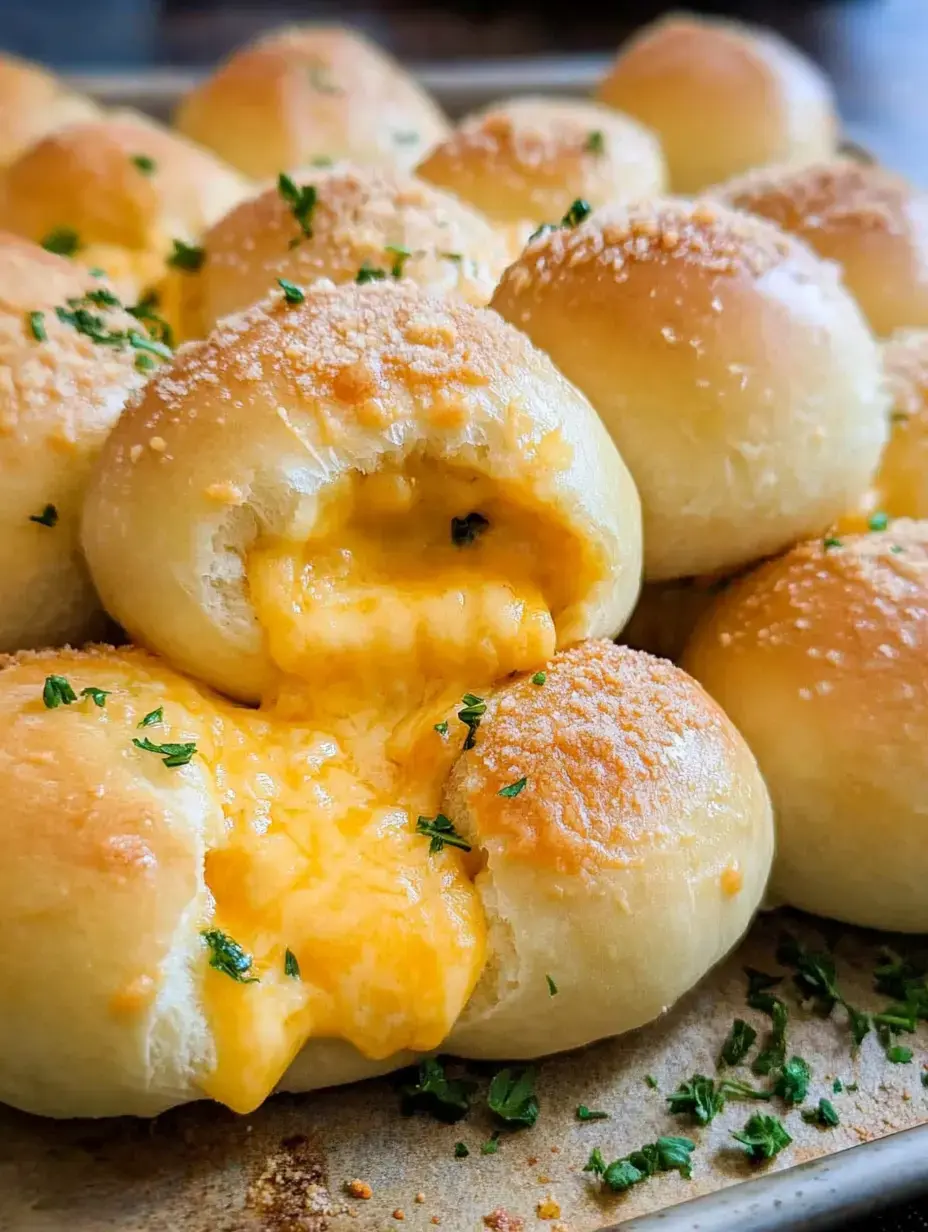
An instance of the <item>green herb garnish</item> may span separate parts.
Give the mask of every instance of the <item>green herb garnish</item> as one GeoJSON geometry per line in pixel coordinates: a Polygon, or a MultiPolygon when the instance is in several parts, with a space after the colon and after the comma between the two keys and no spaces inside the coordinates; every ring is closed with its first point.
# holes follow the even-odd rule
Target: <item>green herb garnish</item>
{"type": "Polygon", "coordinates": [[[47,341],[47,333],[44,319],[45,315],[43,311],[38,310],[27,313],[26,317],[30,331],[34,339],[39,342],[47,341]]]}
{"type": "Polygon", "coordinates": [[[509,1126],[529,1127],[534,1125],[540,1111],[534,1087],[536,1072],[531,1066],[523,1068],[506,1068],[498,1072],[491,1081],[488,1096],[488,1104],[492,1112],[509,1126]]]}
{"type": "Polygon", "coordinates": [[[737,1066],[743,1061],[756,1041],[757,1033],[755,1029],[742,1019],[737,1018],[733,1022],[720,1053],[720,1064],[731,1066],[737,1066]]]}
{"type": "Polygon", "coordinates": [[[603,155],[605,148],[604,136],[601,131],[595,130],[590,132],[584,147],[586,151],[598,155],[603,155]]]}
{"type": "Polygon", "coordinates": [[[440,853],[446,845],[465,851],[472,851],[471,845],[455,830],[453,822],[440,812],[435,818],[429,818],[419,815],[416,826],[416,833],[428,836],[431,840],[429,850],[430,854],[440,853]]]}
{"type": "Polygon", "coordinates": [[[490,1138],[481,1145],[481,1154],[485,1155],[489,1155],[497,1153],[499,1149],[499,1140],[501,1135],[501,1131],[497,1130],[491,1134],[490,1138]]]}
{"type": "Polygon", "coordinates": [[[394,131],[392,135],[393,140],[396,144],[405,145],[415,144],[420,140],[420,136],[418,132],[414,130],[406,130],[404,131],[394,131]]]}
{"type": "Polygon", "coordinates": [[[464,546],[472,544],[490,525],[489,520],[483,515],[476,511],[472,511],[463,517],[451,517],[451,541],[457,546],[464,546]]]}
{"type": "Polygon", "coordinates": [[[463,707],[458,713],[457,718],[468,727],[468,734],[462,747],[464,752],[474,747],[476,739],[476,731],[486,711],[486,702],[482,698],[466,692],[462,697],[463,707]]]}
{"type": "Polygon", "coordinates": [[[106,697],[110,696],[110,691],[108,691],[93,687],[86,687],[81,690],[80,697],[89,697],[98,708],[104,708],[106,697]]]}
{"type": "Polygon", "coordinates": [[[732,1137],[741,1145],[752,1162],[760,1163],[773,1158],[782,1150],[791,1144],[792,1139],[780,1120],[773,1116],[756,1114],[749,1118],[741,1132],[733,1132],[732,1137]]]}
{"type": "Polygon", "coordinates": [[[158,708],[147,713],[137,725],[138,728],[146,728],[163,722],[163,706],[159,706],[158,708]]]}
{"type": "Polygon", "coordinates": [[[210,953],[209,963],[210,967],[241,983],[259,982],[257,977],[247,975],[252,966],[252,957],[235,941],[227,934],[218,929],[205,929],[200,932],[209,949],[210,953]]]}
{"type": "Polygon", "coordinates": [[[554,996],[558,994],[558,988],[552,976],[548,974],[545,978],[547,983],[549,996],[554,996]]]}
{"type": "Polygon", "coordinates": [[[416,1081],[401,1086],[401,1104],[403,1113],[408,1116],[415,1112],[425,1112],[447,1123],[453,1123],[462,1119],[470,1109],[472,1096],[477,1084],[467,1079],[448,1079],[444,1064],[437,1058],[425,1058],[418,1064],[416,1081]]]}
{"type": "Polygon", "coordinates": [[[609,1114],[604,1111],[591,1109],[584,1104],[579,1104],[576,1109],[576,1119],[582,1122],[599,1121],[597,1120],[609,1119],[609,1114]]]}
{"type": "Polygon", "coordinates": [[[292,305],[297,305],[305,302],[305,293],[299,286],[288,280],[280,278],[277,281],[284,293],[284,297],[287,304],[292,305]]]}
{"type": "Polygon", "coordinates": [[[156,170],[156,161],[149,156],[142,154],[132,156],[131,160],[134,166],[144,175],[150,175],[156,170]]]}
{"type": "Polygon", "coordinates": [[[199,271],[203,265],[207,254],[203,247],[188,244],[181,239],[173,239],[172,244],[172,250],[166,261],[167,266],[186,272],[194,273],[199,271]]]}
{"type": "Polygon", "coordinates": [[[826,953],[810,951],[788,934],[784,934],[778,947],[777,954],[778,961],[795,969],[794,982],[803,997],[812,998],[817,1012],[824,1017],[829,1016],[837,1004],[845,1009],[854,1043],[859,1046],[871,1028],[868,1015],[850,1005],[842,995],[838,987],[834,962],[826,953]]]}
{"type": "Polygon", "coordinates": [[[56,506],[52,504],[46,504],[43,509],[41,514],[37,515],[30,515],[29,520],[37,524],[52,528],[56,526],[59,519],[59,515],[56,506]]]}
{"type": "Polygon", "coordinates": [[[77,696],[68,680],[64,677],[56,675],[48,675],[45,680],[42,695],[45,708],[54,709],[63,704],[68,706],[77,700],[77,696]]]}
{"type": "Polygon", "coordinates": [[[535,673],[531,678],[532,685],[541,686],[546,683],[547,675],[545,671],[542,670],[535,673]]]}
{"type": "Polygon", "coordinates": [[[692,1169],[690,1157],[696,1145],[689,1138],[666,1136],[658,1139],[655,1143],[646,1145],[627,1156],[607,1165],[598,1147],[593,1150],[584,1169],[599,1176],[603,1184],[614,1192],[623,1192],[660,1172],[677,1171],[687,1180],[691,1177],[692,1169]]]}
{"type": "Polygon", "coordinates": [[[132,743],[139,749],[157,754],[163,758],[163,764],[170,769],[188,765],[197,750],[195,742],[178,743],[174,742],[155,744],[147,738],[133,738],[132,743]]]}
{"type": "Polygon", "coordinates": [[[312,216],[317,204],[317,191],[313,185],[298,186],[286,173],[280,172],[277,184],[279,194],[288,205],[303,235],[291,241],[289,247],[294,247],[300,243],[302,238],[312,238],[312,216]]]}
{"type": "Polygon", "coordinates": [[[785,1061],[786,1031],[788,1020],[788,1011],[786,1003],[769,991],[780,982],[782,977],[765,973],[752,968],[746,968],[745,973],[748,979],[747,1005],[771,1016],[772,1025],[763,1049],[754,1060],[752,1069],[755,1074],[766,1075],[782,1067],[785,1061]]]}
{"type": "Polygon", "coordinates": [[[527,777],[523,776],[522,778],[500,789],[497,794],[501,797],[508,798],[513,798],[519,795],[525,787],[527,783],[527,777]]]}
{"type": "Polygon", "coordinates": [[[434,724],[432,728],[443,737],[447,737],[449,730],[449,724],[447,720],[434,724]]]}
{"type": "Polygon", "coordinates": [[[588,202],[581,198],[574,200],[562,219],[561,224],[563,226],[575,227],[585,220],[592,212],[592,208],[588,202]]]}
{"type": "Polygon", "coordinates": [[[54,228],[41,242],[41,246],[47,251],[67,257],[72,257],[79,251],[81,244],[78,234],[75,230],[65,227],[54,228]]]}
{"type": "Polygon", "coordinates": [[[355,283],[362,285],[377,281],[381,281],[387,278],[386,272],[382,269],[372,266],[365,260],[355,277],[355,283]]]}
{"type": "Polygon", "coordinates": [[[886,531],[889,523],[889,515],[885,512],[879,511],[872,514],[868,520],[868,530],[876,532],[886,531]]]}
{"type": "Polygon", "coordinates": [[[468,1157],[470,1152],[468,1148],[464,1142],[460,1141],[455,1143],[454,1150],[454,1157],[459,1159],[468,1157]]]}
{"type": "Polygon", "coordinates": [[[830,536],[823,539],[823,546],[826,551],[834,548],[838,548],[842,546],[842,542],[841,539],[830,536]]]}
{"type": "Polygon", "coordinates": [[[807,1109],[802,1112],[802,1118],[806,1123],[815,1124],[823,1128],[830,1128],[837,1127],[840,1123],[840,1119],[831,1102],[823,1096],[815,1109],[807,1109]]]}
{"type": "Polygon", "coordinates": [[[169,348],[173,348],[175,342],[172,328],[168,322],[158,313],[159,301],[157,294],[153,291],[148,291],[137,304],[126,307],[126,311],[139,320],[145,323],[152,337],[169,348]]]}
{"type": "Polygon", "coordinates": [[[285,951],[284,962],[284,972],[287,977],[299,980],[301,979],[301,975],[299,963],[297,957],[288,947],[285,951]]]}
{"type": "Polygon", "coordinates": [[[810,1067],[802,1058],[794,1056],[783,1066],[775,1082],[774,1091],[786,1103],[791,1106],[802,1103],[806,1096],[811,1075],[810,1067]]]}
{"type": "Polygon", "coordinates": [[[667,1097],[670,1114],[675,1115],[687,1115],[701,1125],[708,1125],[724,1107],[728,1099],[743,1100],[768,1100],[772,1093],[757,1090],[747,1084],[732,1080],[724,1079],[718,1082],[702,1074],[694,1074],[688,1081],[681,1083],[677,1090],[667,1097]]]}
{"type": "Polygon", "coordinates": [[[658,1083],[652,1074],[646,1074],[644,1080],[646,1085],[653,1090],[658,1088],[658,1083]]]}
{"type": "Polygon", "coordinates": [[[404,246],[394,245],[387,245],[385,249],[393,258],[390,272],[393,279],[400,279],[403,275],[405,262],[409,259],[412,254],[410,250],[404,246]]]}

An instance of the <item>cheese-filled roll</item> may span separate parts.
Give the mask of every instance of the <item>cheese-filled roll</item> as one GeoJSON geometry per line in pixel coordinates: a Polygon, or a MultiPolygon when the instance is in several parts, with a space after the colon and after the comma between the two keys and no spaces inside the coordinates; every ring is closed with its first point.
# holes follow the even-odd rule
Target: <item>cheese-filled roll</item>
{"type": "Polygon", "coordinates": [[[79,541],[81,504],[92,461],[130,394],[143,384],[148,370],[160,363],[164,348],[149,342],[144,325],[121,309],[110,286],[79,267],[20,238],[0,232],[0,580],[0,652],[87,640],[105,630],[103,613],[82,558],[79,541]]]}
{"type": "Polygon", "coordinates": [[[270,695],[284,677],[310,683],[317,699],[421,698],[440,679],[464,691],[528,666],[576,638],[616,634],[633,606],[639,583],[641,545],[638,498],[627,470],[590,405],[525,337],[491,312],[427,296],[407,282],[316,286],[292,304],[281,290],[239,317],[225,318],[205,342],[182,347],[169,371],[122,418],[104,451],[85,505],[84,547],[106,607],[139,641],[220,690],[248,701],[270,695]]]}
{"type": "Polygon", "coordinates": [[[800,51],[770,30],[688,15],[673,15],[646,27],[620,49],[618,57],[598,87],[597,98],[646,124],[660,139],[668,165],[671,190],[690,194],[747,169],[775,163],[803,164],[833,155],[838,137],[838,121],[832,89],[822,71],[800,51]]]}
{"type": "Polygon", "coordinates": [[[497,223],[522,225],[526,237],[541,223],[558,221],[578,197],[596,208],[610,201],[629,201],[656,194],[665,188],[665,170],[659,142],[647,129],[632,119],[589,101],[536,97],[505,100],[464,119],[448,136],[431,150],[416,170],[420,176],[464,199],[497,223]]]}
{"type": "Polygon", "coordinates": [[[726,711],[754,752],[771,794],[777,828],[777,853],[771,886],[772,899],[856,925],[909,932],[927,932],[928,823],[926,819],[928,707],[925,676],[928,659],[928,522],[900,520],[877,532],[834,535],[800,545],[726,590],[696,629],[683,662],[726,711]]]}
{"type": "Polygon", "coordinates": [[[883,513],[893,517],[928,518],[928,330],[900,331],[887,341],[882,347],[885,372],[892,397],[890,436],[874,481],[871,513],[883,513]]]}
{"type": "Polygon", "coordinates": [[[175,117],[178,128],[254,179],[278,175],[279,170],[338,160],[411,168],[433,144],[444,136],[448,126],[436,104],[398,63],[355,31],[329,26],[297,26],[272,31],[238,52],[182,100],[175,117]]]}
{"type": "Polygon", "coordinates": [[[591,400],[621,450],[641,494],[645,529],[645,576],[650,581],[729,572],[823,529],[860,498],[877,463],[887,428],[879,351],[858,308],[833,267],[772,224],[716,204],[659,200],[639,205],[603,208],[576,226],[561,226],[535,238],[504,275],[491,306],[530,337],[591,400]]]}
{"type": "Polygon", "coordinates": [[[74,123],[94,118],[99,114],[98,108],[91,100],[71,91],[59,78],[39,66],[0,52],[0,168],[7,165],[29,146],[50,132],[74,123]]]}
{"type": "Polygon", "coordinates": [[[246,181],[211,154],[143,116],[127,112],[72,126],[43,138],[13,161],[0,180],[0,226],[92,268],[103,268],[126,301],[133,300],[163,277],[166,262],[187,269],[196,268],[200,258],[196,243],[202,231],[247,193],[246,181]]]}
{"type": "Polygon", "coordinates": [[[587,642],[562,653],[549,665],[543,684],[529,676],[501,689],[489,704],[473,749],[456,762],[445,792],[444,811],[484,854],[485,865],[475,879],[487,907],[489,959],[484,974],[446,1046],[452,1053],[481,1058],[538,1056],[639,1026],[663,1012],[724,956],[745,931],[761,899],[773,854],[773,830],[769,798],[752,753],[731,722],[693,680],[667,662],[606,642],[587,642]]]}
{"type": "Polygon", "coordinates": [[[296,173],[235,208],[209,230],[202,240],[203,262],[198,275],[175,271],[171,277],[180,291],[180,324],[186,337],[204,337],[220,318],[250,305],[284,282],[291,282],[291,298],[322,277],[337,283],[409,279],[430,293],[451,296],[480,306],[487,303],[510,256],[507,246],[489,222],[455,198],[404,173],[384,168],[343,168],[296,173]]]}
{"type": "Polygon", "coordinates": [[[741,177],[713,191],[713,195],[735,207],[767,218],[786,230],[801,237],[823,257],[836,262],[876,335],[885,336],[902,327],[928,327],[928,195],[879,165],[850,159],[838,159],[798,168],[776,168],[741,177]]]}

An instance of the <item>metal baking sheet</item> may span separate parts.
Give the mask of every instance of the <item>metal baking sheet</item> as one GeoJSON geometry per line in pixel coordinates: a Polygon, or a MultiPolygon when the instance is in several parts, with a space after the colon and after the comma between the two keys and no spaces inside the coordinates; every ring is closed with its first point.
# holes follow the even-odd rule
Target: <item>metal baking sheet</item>
{"type": "MultiPolygon", "coordinates": [[[[16,1232],[382,1232],[387,1228],[464,1230],[582,1232],[621,1227],[633,1232],[779,1232],[786,1229],[824,1229],[928,1190],[928,1091],[921,1081],[925,1042],[917,1039],[915,1060],[907,1065],[889,1065],[872,1032],[855,1056],[840,1018],[825,1021],[794,1008],[789,1047],[813,1066],[811,1096],[830,1095],[842,1124],[828,1131],[805,1124],[796,1110],[784,1118],[795,1143],[760,1171],[734,1150],[730,1134],[760,1105],[731,1103],[706,1130],[684,1127],[666,1111],[666,1095],[694,1072],[714,1074],[717,1051],[735,1015],[763,1026],[764,1018],[745,1009],[743,965],[772,969],[775,940],[784,923],[812,945],[834,944],[845,995],[865,1008],[878,1007],[870,976],[883,938],[780,914],[762,916],[738,952],[658,1023],[623,1037],[541,1063],[538,1086],[543,1111],[535,1128],[504,1137],[497,1155],[480,1155],[480,1145],[492,1130],[488,1115],[477,1110],[458,1127],[400,1115],[396,1086],[390,1079],[304,1096],[279,1096],[245,1119],[206,1103],[179,1108],[152,1121],[50,1122],[0,1107],[0,1230],[16,1232]],[[692,1181],[663,1175],[618,1197],[604,1197],[582,1170],[593,1145],[612,1159],[664,1133],[686,1133],[697,1142],[692,1181]],[[579,1102],[611,1112],[609,1120],[579,1124],[574,1111],[579,1102]],[[355,1200],[345,1188],[355,1178],[371,1184],[371,1199],[355,1200]],[[453,1157],[454,1142],[465,1141],[472,1152],[465,1160],[453,1157]],[[831,1095],[835,1077],[858,1091],[831,1095]]],[[[586,93],[607,59],[587,56],[420,67],[419,76],[453,116],[513,92],[586,93]]],[[[76,84],[109,105],[138,107],[164,117],[198,75],[165,70],[145,75],[75,77],[76,84]]],[[[850,129],[849,135],[867,145],[869,135],[850,129]]]]}

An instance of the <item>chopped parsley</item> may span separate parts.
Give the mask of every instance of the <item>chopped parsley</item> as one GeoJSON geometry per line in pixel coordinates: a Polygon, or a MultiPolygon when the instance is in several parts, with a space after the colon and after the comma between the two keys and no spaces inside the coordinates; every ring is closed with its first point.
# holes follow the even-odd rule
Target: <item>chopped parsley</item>
{"type": "Polygon", "coordinates": [[[77,232],[71,228],[65,227],[54,228],[41,242],[41,246],[47,251],[67,257],[73,257],[80,249],[81,243],[77,232]]]}
{"type": "Polygon", "coordinates": [[[395,245],[386,245],[386,252],[393,257],[390,273],[394,279],[402,278],[404,270],[405,263],[412,255],[411,250],[403,246],[395,245]]]}
{"type": "Polygon", "coordinates": [[[286,279],[280,278],[276,281],[284,293],[284,298],[287,304],[292,305],[298,305],[304,302],[305,298],[305,294],[303,290],[294,283],[286,279]]]}
{"type": "Polygon", "coordinates": [[[468,1157],[470,1153],[468,1148],[464,1142],[459,1141],[454,1144],[454,1157],[459,1159],[468,1157]]]}
{"type": "Polygon", "coordinates": [[[419,815],[416,826],[416,833],[428,836],[431,840],[429,850],[430,854],[440,853],[446,845],[466,851],[472,851],[471,845],[455,830],[453,822],[442,813],[438,813],[435,818],[429,818],[419,815]]]}
{"type": "Polygon", "coordinates": [[[201,935],[207,945],[210,952],[209,963],[210,967],[241,983],[250,983],[259,982],[257,977],[248,975],[253,961],[251,956],[233,939],[227,934],[217,928],[201,930],[201,935]]]}
{"type": "Polygon", "coordinates": [[[546,979],[549,995],[550,996],[554,996],[558,994],[558,988],[556,982],[550,974],[546,974],[546,979]]]}
{"type": "Polygon", "coordinates": [[[170,349],[174,346],[174,337],[172,327],[157,311],[159,304],[158,295],[153,291],[148,291],[137,304],[126,307],[126,311],[139,320],[145,323],[152,337],[170,349]]]}
{"type": "Polygon", "coordinates": [[[752,968],[745,968],[748,981],[747,1005],[771,1016],[772,1022],[771,1030],[764,1042],[764,1047],[752,1063],[752,1071],[759,1075],[766,1075],[782,1067],[785,1061],[786,1031],[788,1020],[788,1010],[784,1001],[770,992],[771,988],[780,983],[781,977],[764,973],[752,968]]]}
{"type": "Polygon", "coordinates": [[[527,783],[527,776],[523,777],[508,785],[500,789],[497,794],[501,797],[508,798],[513,798],[519,795],[523,790],[527,783]]]}
{"type": "Polygon", "coordinates": [[[451,541],[457,546],[464,546],[472,544],[490,525],[489,520],[479,512],[473,511],[462,517],[451,517],[451,541]]]}
{"type": "Polygon", "coordinates": [[[889,515],[883,511],[879,511],[873,513],[868,520],[868,530],[876,532],[886,531],[889,523],[889,515]]]}
{"type": "Polygon", "coordinates": [[[45,680],[42,695],[45,708],[54,709],[63,704],[68,706],[77,700],[77,696],[68,680],[64,677],[56,675],[48,675],[45,680]]]}
{"type": "Polygon", "coordinates": [[[173,239],[172,244],[172,251],[166,260],[167,266],[186,272],[195,273],[201,269],[205,261],[206,253],[203,247],[189,244],[179,239],[173,239]]]}
{"type": "Polygon", "coordinates": [[[110,695],[110,691],[100,689],[93,687],[86,687],[81,690],[80,697],[89,697],[97,708],[104,708],[106,697],[110,695]]]}
{"type": "Polygon", "coordinates": [[[189,764],[197,749],[195,742],[178,743],[174,742],[155,744],[147,738],[133,738],[132,743],[139,749],[157,754],[163,758],[163,764],[169,768],[176,768],[189,764]]]}
{"type": "Polygon", "coordinates": [[[144,175],[151,175],[156,169],[156,161],[149,156],[142,154],[132,156],[131,160],[134,166],[144,175]]]}
{"type": "Polygon", "coordinates": [[[52,528],[57,525],[59,518],[58,510],[54,504],[46,504],[40,514],[36,515],[30,515],[29,520],[37,524],[52,528]]]}
{"type": "Polygon", "coordinates": [[[658,1088],[658,1083],[652,1074],[646,1074],[644,1080],[646,1085],[653,1090],[658,1088]]]}
{"type": "Polygon", "coordinates": [[[572,203],[561,222],[561,226],[566,226],[575,227],[584,221],[592,212],[592,208],[588,202],[581,198],[577,198],[572,203]]]}
{"type": "Polygon", "coordinates": [[[605,147],[604,136],[602,132],[598,130],[594,130],[589,133],[585,146],[585,150],[598,156],[604,153],[605,147]]]}
{"type": "Polygon", "coordinates": [[[720,1064],[731,1066],[737,1066],[744,1060],[756,1041],[757,1033],[753,1027],[740,1018],[735,1018],[720,1051],[720,1064]]]}
{"type": "Polygon", "coordinates": [[[287,173],[281,172],[278,177],[278,192],[290,208],[302,234],[290,242],[290,247],[295,247],[304,238],[311,238],[313,234],[312,227],[312,216],[317,203],[317,191],[313,185],[298,186],[287,173]]]}
{"type": "Polygon", "coordinates": [[[888,1061],[894,1064],[907,1064],[911,1062],[914,1054],[912,1049],[901,1045],[886,1046],[885,1054],[888,1061]]]}
{"type": "Polygon", "coordinates": [[[547,675],[545,671],[540,670],[531,677],[531,683],[537,686],[541,686],[546,683],[547,675]]]}
{"type": "Polygon", "coordinates": [[[484,699],[469,693],[465,693],[462,698],[463,706],[457,715],[458,719],[468,727],[468,734],[462,747],[465,752],[474,747],[476,740],[476,732],[486,710],[486,703],[484,699]]]}
{"type": "Polygon", "coordinates": [[[299,980],[301,979],[301,975],[299,963],[297,957],[288,947],[285,951],[284,962],[284,972],[287,977],[299,980]]]}
{"type": "Polygon", "coordinates": [[[795,969],[793,980],[800,993],[807,998],[812,998],[816,1011],[824,1017],[828,1017],[836,1005],[843,1006],[848,1016],[848,1021],[854,1043],[859,1046],[871,1028],[869,1015],[849,1005],[838,988],[834,960],[826,953],[810,951],[788,934],[783,934],[777,951],[778,961],[795,969]]]}
{"type": "Polygon", "coordinates": [[[467,1079],[448,1079],[443,1062],[437,1058],[431,1057],[420,1061],[416,1074],[416,1081],[404,1084],[401,1088],[401,1107],[405,1116],[418,1112],[425,1112],[447,1123],[453,1123],[462,1119],[470,1111],[471,1099],[477,1084],[467,1079]]]}
{"type": "Polygon", "coordinates": [[[832,1090],[834,1094],[842,1093],[843,1089],[844,1089],[843,1084],[840,1078],[835,1078],[832,1085],[832,1090]]]}
{"type": "Polygon", "coordinates": [[[576,1109],[576,1120],[583,1122],[588,1122],[609,1119],[610,1114],[601,1110],[594,1110],[583,1104],[579,1104],[576,1109]]]}
{"type": "Polygon", "coordinates": [[[376,281],[381,281],[386,279],[386,272],[382,269],[372,266],[366,260],[359,269],[354,280],[357,284],[364,285],[376,281]]]}
{"type": "Polygon", "coordinates": [[[461,253],[453,252],[442,252],[438,254],[442,258],[453,262],[460,263],[463,261],[463,256],[461,253]]]}
{"type": "Polygon", "coordinates": [[[675,1115],[687,1115],[700,1125],[708,1125],[724,1107],[728,1099],[745,1100],[768,1100],[772,1093],[757,1090],[741,1082],[724,1079],[718,1082],[701,1074],[694,1074],[689,1080],[681,1084],[676,1091],[667,1097],[670,1114],[675,1115]]]}
{"type": "Polygon", "coordinates": [[[822,1128],[834,1128],[840,1124],[840,1119],[833,1105],[828,1099],[823,1097],[819,1101],[816,1108],[803,1111],[802,1118],[806,1123],[815,1124],[822,1128]]]}
{"type": "Polygon", "coordinates": [[[158,724],[163,722],[163,706],[159,706],[158,708],[147,713],[137,725],[138,728],[144,728],[158,724]]]}
{"type": "Polygon", "coordinates": [[[810,1066],[802,1058],[794,1056],[783,1066],[776,1080],[774,1091],[787,1105],[792,1106],[803,1102],[807,1093],[811,1074],[810,1066]]]}
{"type": "Polygon", "coordinates": [[[449,730],[449,724],[447,720],[434,724],[433,729],[443,737],[447,737],[449,730]]]}
{"type": "Polygon", "coordinates": [[[546,235],[557,229],[553,224],[545,223],[535,229],[531,234],[527,242],[530,243],[536,239],[546,235]]]}
{"type": "Polygon", "coordinates": [[[497,1130],[491,1134],[490,1138],[481,1145],[481,1154],[486,1155],[496,1154],[499,1149],[499,1142],[501,1131],[497,1130]]]}
{"type": "Polygon", "coordinates": [[[696,1144],[686,1137],[665,1136],[607,1165],[599,1148],[594,1148],[583,1170],[594,1173],[600,1178],[604,1186],[615,1192],[623,1192],[660,1172],[677,1171],[687,1180],[692,1176],[691,1156],[696,1144]]]}
{"type": "Polygon", "coordinates": [[[420,140],[420,136],[418,132],[414,130],[407,130],[403,131],[394,131],[392,135],[393,140],[396,144],[403,145],[408,145],[415,144],[420,140]]]}
{"type": "Polygon", "coordinates": [[[43,311],[38,310],[27,313],[26,317],[30,331],[34,339],[39,342],[47,341],[47,332],[45,326],[45,315],[43,311]]]}
{"type": "Polygon", "coordinates": [[[506,1068],[498,1072],[491,1080],[488,1095],[488,1105],[492,1112],[509,1126],[529,1127],[535,1124],[539,1113],[539,1106],[534,1087],[536,1072],[533,1067],[506,1068]]]}
{"type": "Polygon", "coordinates": [[[66,301],[67,306],[56,306],[55,312],[58,319],[98,344],[121,348],[127,344],[141,353],[136,359],[136,366],[146,370],[154,366],[149,356],[153,355],[163,359],[169,359],[173,356],[170,347],[163,342],[146,336],[133,329],[110,329],[102,316],[92,311],[90,306],[104,308],[119,307],[120,303],[115,294],[103,288],[89,292],[81,298],[71,298],[66,301]]]}
{"type": "Polygon", "coordinates": [[[842,543],[841,539],[836,537],[828,536],[823,541],[823,546],[826,551],[835,548],[841,547],[842,543]]]}
{"type": "Polygon", "coordinates": [[[310,163],[311,166],[322,169],[332,167],[334,164],[333,159],[329,156],[321,155],[313,158],[310,163]]]}
{"type": "Polygon", "coordinates": [[[756,1114],[749,1118],[741,1132],[733,1132],[732,1136],[742,1147],[752,1162],[759,1163],[772,1159],[782,1150],[792,1143],[792,1139],[780,1120],[775,1116],[756,1114]]]}

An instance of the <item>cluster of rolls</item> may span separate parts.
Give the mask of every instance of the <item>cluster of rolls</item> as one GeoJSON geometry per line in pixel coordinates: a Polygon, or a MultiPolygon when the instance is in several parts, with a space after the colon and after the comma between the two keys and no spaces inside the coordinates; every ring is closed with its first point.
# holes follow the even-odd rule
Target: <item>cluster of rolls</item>
{"type": "Polygon", "coordinates": [[[450,128],[432,101],[388,58],[345,30],[289,28],[240,52],[181,103],[175,131],[135,115],[101,113],[31,66],[0,61],[0,114],[13,113],[0,177],[0,779],[6,856],[0,864],[0,1099],[49,1115],[147,1114],[205,1095],[247,1112],[275,1089],[305,1090],[389,1070],[436,1049],[484,1059],[540,1056],[643,1025],[689,990],[741,937],[764,897],[858,924],[925,932],[922,736],[928,726],[928,484],[922,462],[928,422],[928,236],[920,193],[883,169],[837,157],[838,127],[828,83],[799,53],[763,32],[678,17],[649,28],[622,51],[592,101],[506,100],[450,128]]]}

